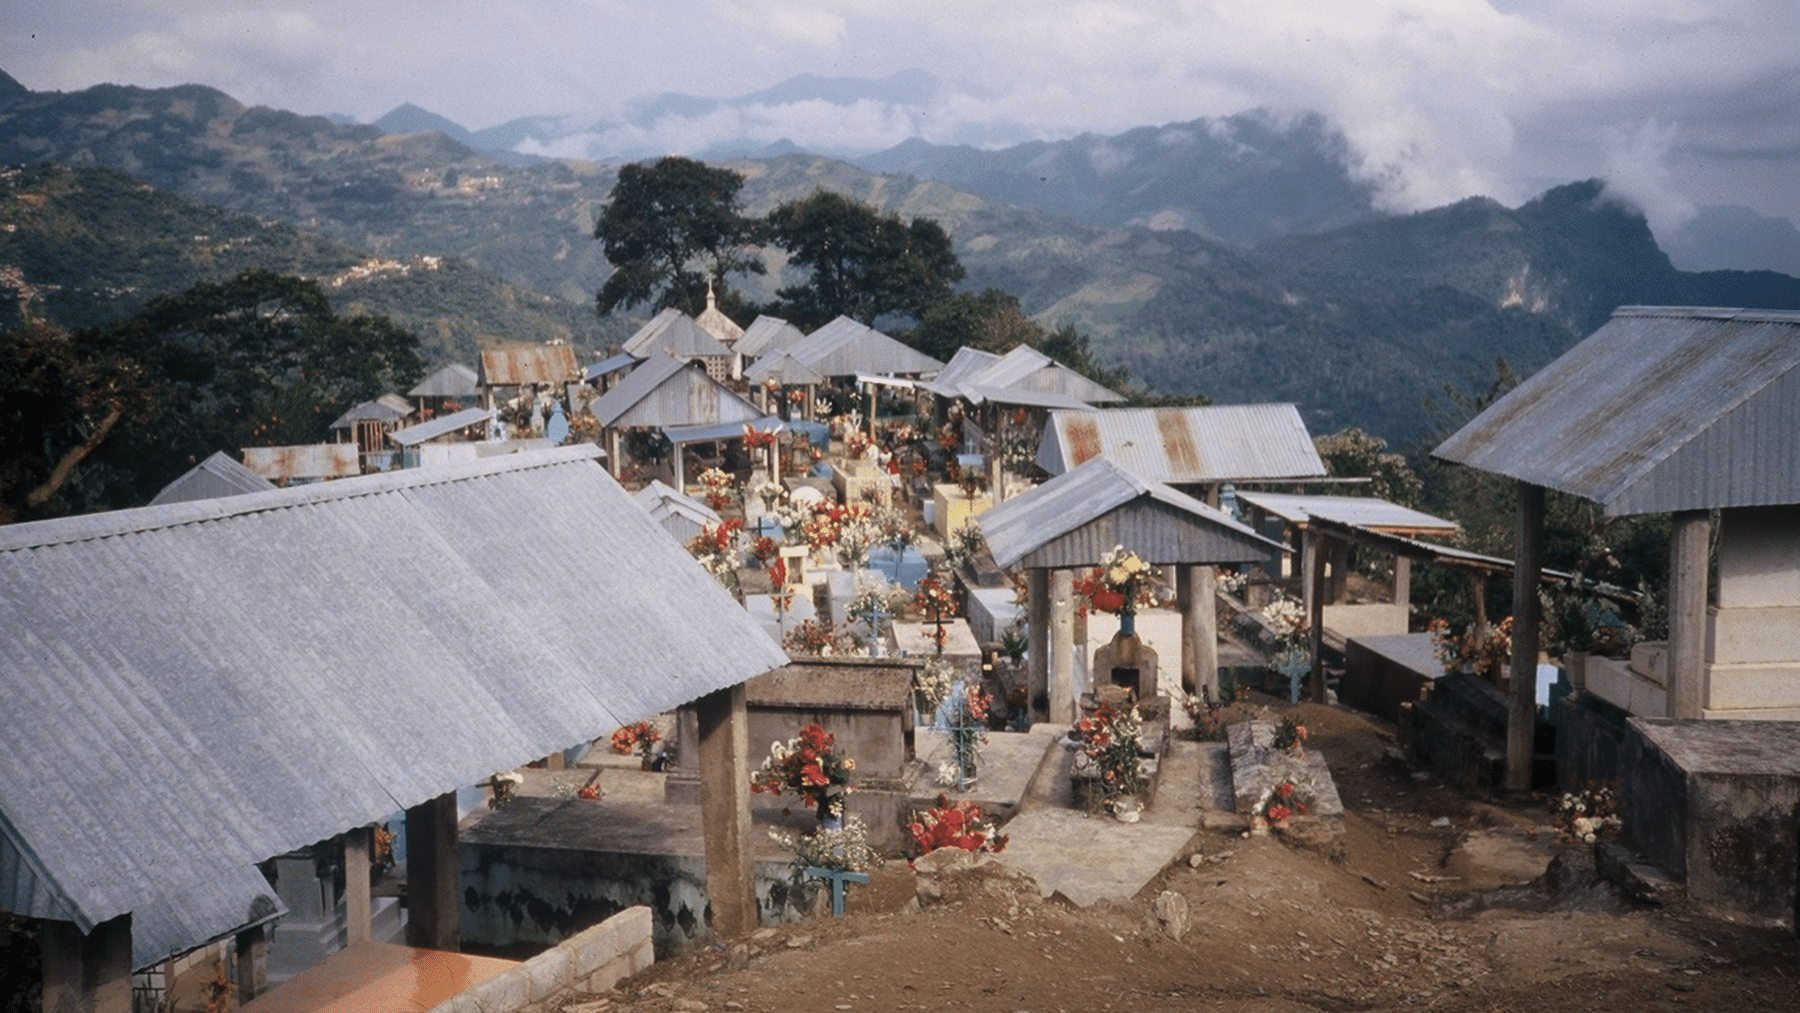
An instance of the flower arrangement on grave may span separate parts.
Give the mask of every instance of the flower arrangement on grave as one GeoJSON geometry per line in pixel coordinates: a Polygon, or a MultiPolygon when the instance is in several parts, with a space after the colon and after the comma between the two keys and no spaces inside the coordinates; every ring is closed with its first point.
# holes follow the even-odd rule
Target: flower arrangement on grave
{"type": "Polygon", "coordinates": [[[864,871],[879,863],[879,855],[868,840],[866,826],[860,817],[852,815],[844,819],[841,827],[819,826],[806,834],[794,835],[775,828],[769,831],[769,837],[776,846],[792,854],[792,877],[795,882],[804,882],[807,868],[812,867],[857,872],[864,871]]]}
{"type": "Polygon", "coordinates": [[[576,797],[581,800],[586,801],[598,801],[602,794],[598,784],[587,784],[576,790],[576,797]]]}
{"type": "Polygon", "coordinates": [[[704,488],[704,499],[707,505],[715,510],[724,510],[736,504],[735,486],[736,482],[733,476],[715,467],[701,472],[697,479],[704,488]]]}
{"type": "Polygon", "coordinates": [[[945,580],[935,573],[922,577],[915,590],[914,603],[926,620],[934,625],[933,638],[938,654],[942,653],[946,640],[945,621],[954,617],[956,610],[956,601],[945,580]]]}
{"type": "Polygon", "coordinates": [[[978,685],[958,680],[937,710],[936,726],[945,733],[952,750],[952,760],[940,769],[940,783],[966,790],[975,781],[980,746],[987,742],[986,725],[992,706],[992,697],[978,685]]]}
{"type": "Polygon", "coordinates": [[[955,681],[955,669],[953,663],[939,655],[928,659],[923,667],[915,670],[912,679],[912,686],[915,708],[920,716],[935,716],[955,681]]]}
{"type": "Polygon", "coordinates": [[[1460,671],[1487,672],[1510,661],[1512,622],[1511,616],[1490,628],[1487,637],[1481,637],[1476,629],[1470,628],[1457,633],[1446,619],[1436,618],[1429,623],[1427,629],[1431,636],[1434,655],[1448,673],[1460,671]]]}
{"type": "Polygon", "coordinates": [[[239,987],[230,980],[223,961],[215,961],[215,976],[202,986],[205,1002],[202,1013],[230,1013],[238,1008],[238,1003],[234,1000],[239,987]]]}
{"type": "Polygon", "coordinates": [[[893,617],[907,596],[904,589],[891,585],[877,573],[859,571],[854,578],[855,592],[845,607],[846,616],[867,625],[871,636],[871,656],[878,656],[882,635],[883,624],[893,617]]]}
{"type": "Polygon", "coordinates": [[[855,760],[837,750],[834,737],[814,721],[802,727],[797,735],[786,742],[774,742],[760,767],[752,776],[752,792],[780,795],[791,792],[800,795],[808,808],[818,808],[821,822],[842,818],[843,794],[851,790],[855,773],[855,760]]]}
{"type": "Polygon", "coordinates": [[[777,482],[771,481],[764,481],[757,484],[752,491],[763,503],[765,511],[773,511],[775,504],[786,498],[787,492],[784,486],[777,482]]]}
{"type": "Polygon", "coordinates": [[[846,509],[838,526],[834,545],[838,559],[846,569],[855,572],[862,569],[867,561],[869,552],[882,536],[869,508],[859,504],[856,510],[846,509]]]}
{"type": "Polygon", "coordinates": [[[917,534],[904,510],[889,506],[876,509],[873,514],[873,522],[878,532],[878,543],[891,549],[894,555],[894,576],[898,581],[899,569],[906,551],[915,542],[917,534]]]}
{"type": "Polygon", "coordinates": [[[1153,590],[1159,571],[1122,545],[1116,545],[1103,555],[1099,565],[1093,568],[1077,583],[1077,589],[1086,603],[1101,611],[1116,613],[1123,617],[1132,615],[1155,602],[1153,590]]]}
{"type": "Polygon", "coordinates": [[[987,476],[980,470],[973,468],[959,468],[955,482],[963,492],[966,499],[973,501],[987,488],[988,482],[987,476]]]}
{"type": "Polygon", "coordinates": [[[789,404],[795,407],[801,407],[805,402],[806,396],[803,390],[797,388],[789,391],[788,396],[789,404]]]}
{"type": "Polygon", "coordinates": [[[940,793],[931,809],[916,813],[916,817],[906,828],[920,857],[942,848],[956,848],[972,852],[1001,853],[1009,842],[1009,837],[998,833],[992,822],[984,819],[983,809],[976,803],[966,798],[951,802],[946,795],[940,793]]]}
{"type": "Polygon", "coordinates": [[[1550,803],[1551,823],[1560,843],[1571,845],[1579,843],[1593,844],[1601,840],[1610,840],[1617,837],[1622,828],[1622,808],[1616,789],[1609,785],[1585,788],[1577,792],[1564,794],[1550,803]]]}
{"type": "Polygon", "coordinates": [[[820,656],[838,653],[837,639],[832,626],[827,622],[806,618],[798,627],[784,634],[782,647],[791,655],[807,655],[820,656]]]}
{"type": "Polygon", "coordinates": [[[504,771],[492,775],[490,779],[491,796],[488,802],[489,808],[498,808],[510,802],[515,796],[517,790],[524,780],[523,776],[516,771],[504,771]]]}
{"type": "Polygon", "coordinates": [[[385,870],[394,866],[396,861],[394,850],[395,834],[384,823],[373,826],[371,864],[377,869],[385,870]]]}
{"type": "Polygon", "coordinates": [[[661,732],[648,721],[641,720],[630,725],[619,727],[611,734],[610,745],[612,752],[619,755],[630,755],[636,752],[646,764],[653,758],[656,743],[661,739],[661,732]]]}
{"type": "Polygon", "coordinates": [[[1271,751],[1297,757],[1304,756],[1304,744],[1308,735],[1307,729],[1298,722],[1296,718],[1290,715],[1282,719],[1276,726],[1272,736],[1270,747],[1271,751]]]}
{"type": "Polygon", "coordinates": [[[778,440],[778,434],[774,431],[763,431],[755,429],[750,423],[745,423],[744,430],[744,444],[747,450],[753,450],[766,448],[774,446],[778,440]]]}
{"type": "Polygon", "coordinates": [[[781,545],[769,536],[758,536],[751,542],[750,555],[760,564],[766,566],[779,555],[781,545]]]}
{"type": "Polygon", "coordinates": [[[1310,782],[1302,776],[1289,775],[1264,790],[1252,810],[1252,816],[1263,819],[1271,826],[1282,824],[1292,816],[1309,814],[1307,802],[1311,797],[1310,782]]]}
{"type": "Polygon", "coordinates": [[[1278,594],[1258,613],[1274,638],[1269,649],[1269,668],[1289,678],[1289,702],[1297,702],[1302,678],[1311,672],[1311,659],[1307,615],[1302,602],[1285,593],[1278,594]]]}
{"type": "Polygon", "coordinates": [[[1193,723],[1187,735],[1195,740],[1209,742],[1225,741],[1231,716],[1226,705],[1219,701],[1213,701],[1194,694],[1183,694],[1183,710],[1193,723]]]}
{"type": "Polygon", "coordinates": [[[705,525],[700,533],[688,542],[687,550],[700,562],[701,566],[735,596],[741,597],[741,588],[737,571],[738,542],[743,528],[742,521],[736,518],[705,525]]]}
{"type": "Polygon", "coordinates": [[[956,427],[952,425],[943,425],[936,432],[936,442],[939,449],[946,454],[951,455],[957,454],[961,445],[961,437],[956,427]]]}
{"type": "Polygon", "coordinates": [[[846,456],[851,460],[858,461],[863,459],[873,444],[868,436],[860,431],[846,432],[845,441],[846,456]]]}
{"type": "Polygon", "coordinates": [[[1111,810],[1120,802],[1139,797],[1145,788],[1140,754],[1140,723],[1135,707],[1122,711],[1102,703],[1091,717],[1084,717],[1076,722],[1069,735],[1076,745],[1075,770],[1095,776],[1100,783],[1100,803],[1111,810]]]}
{"type": "Polygon", "coordinates": [[[951,568],[957,567],[980,552],[985,545],[985,537],[977,521],[972,516],[951,532],[951,538],[944,546],[946,565],[951,568]]]}
{"type": "Polygon", "coordinates": [[[1215,571],[1215,592],[1224,594],[1239,595],[1248,583],[1248,576],[1245,572],[1218,567],[1215,571]]]}

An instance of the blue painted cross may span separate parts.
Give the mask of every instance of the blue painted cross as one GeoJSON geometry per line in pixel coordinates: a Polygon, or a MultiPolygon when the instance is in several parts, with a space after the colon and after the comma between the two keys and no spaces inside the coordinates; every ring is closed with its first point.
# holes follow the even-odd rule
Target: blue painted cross
{"type": "Polygon", "coordinates": [[[830,881],[833,915],[841,917],[843,913],[845,883],[867,884],[870,880],[869,874],[839,869],[832,869],[815,866],[807,866],[805,872],[811,877],[830,881]]]}

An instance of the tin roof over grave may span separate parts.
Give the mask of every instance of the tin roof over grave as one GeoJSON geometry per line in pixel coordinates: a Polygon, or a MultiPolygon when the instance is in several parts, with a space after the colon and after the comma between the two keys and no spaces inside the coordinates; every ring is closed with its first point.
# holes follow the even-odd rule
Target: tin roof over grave
{"type": "Polygon", "coordinates": [[[130,911],[135,967],[168,957],[279,910],[255,862],[310,844],[785,664],[787,659],[734,601],[596,464],[597,447],[581,446],[212,500],[0,527],[0,627],[13,632],[9,651],[0,652],[0,740],[0,910],[93,926],[130,911]]]}
{"type": "Polygon", "coordinates": [[[409,396],[453,398],[476,397],[480,393],[477,370],[460,363],[450,363],[435,371],[407,392],[409,396]]]}
{"type": "Polygon", "coordinates": [[[1222,511],[1146,477],[1117,462],[1102,458],[1089,462],[981,514],[979,520],[996,565],[1058,568],[1094,565],[1113,546],[1124,544],[1153,564],[1258,562],[1285,547],[1262,536],[1222,511]]]}
{"type": "Polygon", "coordinates": [[[1593,500],[1610,516],[1675,511],[1800,503],[1800,312],[1702,308],[1620,307],[1607,324],[1498,400],[1433,451],[1434,457],[1593,500]]]}
{"type": "Polygon", "coordinates": [[[701,365],[660,355],[647,359],[591,405],[589,411],[603,427],[652,427],[657,428],[716,423],[744,423],[764,418],[763,411],[709,375],[701,365]]]}
{"type": "Polygon", "coordinates": [[[697,357],[729,357],[732,350],[718,338],[697,324],[694,319],[676,309],[667,308],[633,334],[621,347],[622,352],[641,358],[651,358],[666,355],[685,360],[697,357]]]}
{"type": "Polygon", "coordinates": [[[977,404],[990,399],[1004,403],[1087,409],[1096,404],[1123,401],[1123,396],[1025,345],[1019,345],[1002,356],[966,347],[961,348],[934,380],[924,385],[934,393],[947,398],[963,397],[977,404]]]}
{"type": "Polygon", "coordinates": [[[537,385],[558,385],[582,375],[572,347],[566,344],[515,343],[480,350],[479,383],[482,387],[537,385]]]}
{"type": "Polygon", "coordinates": [[[934,373],[943,368],[944,363],[848,317],[840,316],[787,349],[794,358],[819,373],[828,376],[849,376],[861,373],[895,375],[934,373]]]}
{"type": "Polygon", "coordinates": [[[267,479],[255,473],[222,451],[217,451],[160,490],[150,505],[158,505],[216,498],[275,489],[275,485],[267,479]]]}
{"type": "Polygon", "coordinates": [[[1181,484],[1324,477],[1326,471],[1294,404],[1275,403],[1185,408],[1112,409],[1088,411],[1051,411],[1036,458],[1037,465],[1052,475],[1062,474],[1098,457],[1107,457],[1152,480],[1181,484]]]}
{"type": "Polygon", "coordinates": [[[788,348],[805,339],[805,334],[785,319],[767,315],[759,315],[732,346],[736,351],[748,357],[759,357],[788,348]]]}
{"type": "Polygon", "coordinates": [[[1238,490],[1236,496],[1241,503],[1258,508],[1289,524],[1305,527],[1314,516],[1348,525],[1394,534],[1453,533],[1459,530],[1457,523],[1381,499],[1368,497],[1293,494],[1238,490]]]}

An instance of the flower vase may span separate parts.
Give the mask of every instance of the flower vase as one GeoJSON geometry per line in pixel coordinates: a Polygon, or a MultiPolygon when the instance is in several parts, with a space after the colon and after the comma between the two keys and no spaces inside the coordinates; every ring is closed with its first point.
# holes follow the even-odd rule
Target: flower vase
{"type": "Polygon", "coordinates": [[[1257,837],[1265,837],[1269,835],[1269,823],[1265,816],[1259,815],[1255,815],[1251,817],[1250,826],[1250,835],[1257,837]]]}
{"type": "Polygon", "coordinates": [[[836,831],[843,828],[843,814],[844,796],[840,793],[830,793],[821,791],[813,794],[816,814],[819,830],[836,831]]]}
{"type": "Polygon", "coordinates": [[[1121,636],[1131,636],[1135,635],[1135,611],[1130,609],[1126,609],[1120,612],[1120,632],[1121,636]]]}

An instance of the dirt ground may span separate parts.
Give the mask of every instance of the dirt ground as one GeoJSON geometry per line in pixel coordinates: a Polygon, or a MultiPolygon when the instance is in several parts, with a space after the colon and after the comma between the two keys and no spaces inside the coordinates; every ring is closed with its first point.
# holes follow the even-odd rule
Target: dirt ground
{"type": "Polygon", "coordinates": [[[902,860],[877,871],[870,886],[851,889],[847,915],[765,929],[733,946],[667,960],[605,995],[571,1001],[567,1013],[969,1010],[1040,1013],[1187,1008],[1235,1011],[1345,1011],[1407,1009],[1454,1011],[1800,1009],[1800,946],[1791,932],[1748,928],[1683,908],[1632,907],[1600,884],[1580,881],[1557,892],[1535,882],[1562,848],[1543,832],[1548,817],[1541,798],[1471,799],[1411,770],[1395,756],[1391,727],[1331,706],[1272,704],[1276,715],[1296,709],[1331,768],[1346,810],[1347,840],[1341,861],[1270,837],[1201,832],[1192,854],[1176,861],[1132,901],[1082,908],[1040,898],[1034,884],[989,863],[942,875],[942,899],[915,904],[915,875],[902,860]],[[1178,939],[1153,912],[1153,902],[1167,890],[1185,899],[1189,922],[1178,939]]]}

